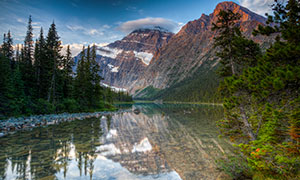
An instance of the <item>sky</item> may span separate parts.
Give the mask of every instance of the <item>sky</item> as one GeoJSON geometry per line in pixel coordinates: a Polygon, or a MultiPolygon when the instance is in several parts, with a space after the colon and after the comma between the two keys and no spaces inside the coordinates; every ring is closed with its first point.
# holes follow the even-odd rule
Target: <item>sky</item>
{"type": "MultiPolygon", "coordinates": [[[[70,45],[74,55],[82,49],[82,45],[93,44],[104,45],[121,39],[135,29],[156,26],[160,26],[175,33],[178,32],[183,25],[190,21],[200,18],[202,13],[207,14],[212,13],[217,4],[223,0],[0,0],[0,30],[1,36],[10,29],[15,44],[23,43],[27,28],[28,16],[32,15],[34,39],[38,37],[41,26],[46,35],[51,23],[54,21],[64,46],[70,45]]],[[[270,12],[270,5],[274,0],[232,0],[237,3],[263,16],[266,12],[270,12]]]]}

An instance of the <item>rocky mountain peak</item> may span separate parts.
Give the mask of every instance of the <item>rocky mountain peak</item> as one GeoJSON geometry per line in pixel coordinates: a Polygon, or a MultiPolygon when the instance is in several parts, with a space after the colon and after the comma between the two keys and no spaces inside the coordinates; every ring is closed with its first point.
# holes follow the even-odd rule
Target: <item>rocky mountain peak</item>
{"type": "Polygon", "coordinates": [[[172,32],[169,32],[160,27],[156,27],[154,28],[143,28],[135,30],[123,38],[123,39],[110,44],[108,46],[112,48],[117,48],[125,50],[130,50],[146,52],[153,53],[157,50],[162,46],[166,44],[170,38],[174,35],[172,32]]]}
{"type": "Polygon", "coordinates": [[[179,31],[178,36],[181,36],[187,34],[187,35],[196,34],[203,31],[203,30],[207,30],[211,28],[212,23],[214,23],[217,21],[220,10],[230,10],[235,13],[239,13],[241,16],[240,22],[252,21],[256,21],[260,23],[264,23],[266,22],[266,18],[255,13],[250,11],[250,10],[235,3],[231,1],[226,1],[218,4],[213,12],[209,15],[202,14],[200,18],[189,22],[179,31]]]}
{"type": "Polygon", "coordinates": [[[219,14],[220,10],[230,10],[235,13],[239,13],[241,16],[241,20],[242,22],[246,21],[250,21],[255,20],[261,23],[265,23],[266,19],[264,17],[257,14],[244,7],[241,6],[231,1],[224,1],[226,2],[222,2],[217,5],[213,13],[209,15],[213,18],[213,22],[215,22],[217,19],[217,15],[219,14]]]}

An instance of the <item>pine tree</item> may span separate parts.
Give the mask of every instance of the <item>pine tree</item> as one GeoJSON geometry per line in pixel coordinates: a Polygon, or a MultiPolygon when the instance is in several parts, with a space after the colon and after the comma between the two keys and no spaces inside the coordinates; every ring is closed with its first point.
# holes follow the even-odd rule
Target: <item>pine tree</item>
{"type": "Polygon", "coordinates": [[[101,86],[100,87],[100,83],[102,79],[100,75],[99,76],[100,71],[100,67],[96,60],[96,47],[97,46],[93,45],[92,50],[91,67],[91,77],[93,88],[93,95],[94,97],[92,98],[93,102],[93,106],[98,108],[102,108],[103,104],[103,90],[101,86]]]}
{"type": "Polygon", "coordinates": [[[36,98],[45,98],[46,94],[42,92],[45,91],[47,92],[47,88],[44,88],[43,85],[45,86],[42,81],[46,78],[47,78],[47,75],[45,75],[45,72],[48,72],[44,69],[46,68],[47,69],[44,62],[47,57],[46,56],[46,49],[45,40],[43,34],[43,30],[41,27],[40,34],[40,35],[36,42],[35,46],[34,57],[34,65],[36,84],[36,93],[35,91],[36,98]]]}
{"type": "Polygon", "coordinates": [[[221,131],[226,135],[230,136],[233,141],[238,142],[243,155],[247,157],[248,165],[256,172],[263,175],[266,179],[270,177],[278,179],[296,179],[299,177],[300,157],[300,120],[299,115],[300,99],[299,95],[300,87],[300,34],[300,6],[298,1],[291,0],[285,5],[278,2],[273,6],[275,17],[269,16],[268,23],[276,22],[275,26],[260,27],[253,33],[258,34],[270,35],[275,32],[279,32],[276,41],[258,61],[255,66],[243,70],[243,73],[238,76],[228,77],[224,79],[224,88],[227,92],[224,103],[225,118],[219,124],[221,131]]]}
{"type": "Polygon", "coordinates": [[[1,53],[0,54],[0,119],[1,119],[7,116],[11,115],[11,105],[13,101],[13,100],[12,87],[13,89],[11,76],[12,75],[10,63],[10,60],[5,56],[1,53]]]}
{"type": "Polygon", "coordinates": [[[63,97],[66,98],[72,98],[73,92],[73,69],[74,63],[71,52],[70,48],[70,44],[69,46],[68,44],[66,52],[66,56],[63,58],[63,62],[62,66],[63,70],[63,82],[64,80],[63,87],[63,97]]]}
{"type": "Polygon", "coordinates": [[[2,49],[2,54],[6,57],[12,61],[13,59],[13,42],[10,31],[8,31],[7,36],[5,33],[4,35],[2,49]]]}
{"type": "Polygon", "coordinates": [[[30,15],[29,18],[27,29],[27,32],[24,43],[24,46],[22,50],[22,56],[20,66],[21,64],[20,69],[22,74],[22,78],[24,82],[25,89],[25,93],[30,96],[32,95],[32,88],[34,85],[34,72],[32,67],[33,57],[33,35],[32,30],[33,32],[32,24],[32,20],[30,15]]]}
{"type": "Polygon", "coordinates": [[[58,66],[61,64],[62,58],[60,54],[61,48],[61,42],[56,30],[56,26],[54,22],[53,22],[50,27],[48,33],[46,42],[47,52],[47,61],[45,64],[49,65],[48,73],[51,77],[50,78],[50,83],[49,81],[50,86],[48,92],[48,94],[47,101],[53,103],[51,104],[56,104],[56,101],[60,98],[58,92],[59,86],[58,88],[59,73],[58,66]]]}
{"type": "Polygon", "coordinates": [[[221,10],[218,15],[218,19],[216,23],[213,23],[213,28],[211,29],[220,33],[216,36],[214,46],[215,47],[219,48],[217,55],[220,59],[221,66],[219,72],[219,74],[223,77],[234,75],[241,74],[245,67],[252,66],[256,65],[257,57],[261,54],[260,50],[259,45],[251,40],[249,40],[244,37],[243,36],[239,26],[238,26],[237,22],[241,17],[241,15],[237,13],[234,13],[230,10],[221,10]]]}
{"type": "Polygon", "coordinates": [[[80,58],[78,62],[77,69],[77,71],[75,81],[75,93],[74,95],[77,101],[82,109],[83,110],[87,107],[87,103],[85,94],[86,92],[85,81],[86,77],[85,70],[85,49],[83,45],[83,48],[80,54],[80,58]]]}

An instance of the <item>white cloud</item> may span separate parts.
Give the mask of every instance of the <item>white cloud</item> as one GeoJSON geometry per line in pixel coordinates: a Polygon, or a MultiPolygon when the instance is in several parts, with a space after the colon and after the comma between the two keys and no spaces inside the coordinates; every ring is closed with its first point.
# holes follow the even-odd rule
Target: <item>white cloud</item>
{"type": "Polygon", "coordinates": [[[105,24],[106,25],[101,26],[105,29],[109,29],[110,27],[110,26],[105,24]]]}
{"type": "Polygon", "coordinates": [[[74,31],[83,30],[85,29],[81,26],[75,25],[68,25],[66,26],[69,30],[74,31]]]}
{"type": "Polygon", "coordinates": [[[266,13],[272,14],[272,10],[271,5],[274,4],[274,0],[239,0],[240,5],[245,7],[256,13],[264,16],[265,14],[266,13]]]}
{"type": "MultiPolygon", "coordinates": [[[[66,25],[67,28],[73,32],[75,32],[77,31],[81,32],[86,35],[95,36],[101,36],[105,34],[101,31],[94,28],[84,28],[83,26],[77,25],[66,25]]],[[[105,26],[106,28],[108,27],[106,26],[105,26]]]]}
{"type": "Polygon", "coordinates": [[[180,26],[179,23],[173,21],[168,19],[160,18],[153,18],[149,17],[147,18],[139,19],[125,22],[121,24],[118,28],[121,31],[127,33],[131,32],[134,30],[142,28],[152,28],[156,26],[158,26],[168,30],[172,32],[177,32],[180,26]]]}
{"type": "MultiPolygon", "coordinates": [[[[62,55],[66,55],[67,46],[70,45],[70,49],[72,54],[72,57],[77,56],[80,52],[82,50],[83,46],[87,47],[88,43],[86,42],[82,43],[78,43],[68,44],[61,45],[63,46],[61,53],[62,51],[62,55]]],[[[107,43],[94,43],[89,45],[93,46],[91,45],[95,44],[97,46],[105,46],[109,44],[107,43]]]]}

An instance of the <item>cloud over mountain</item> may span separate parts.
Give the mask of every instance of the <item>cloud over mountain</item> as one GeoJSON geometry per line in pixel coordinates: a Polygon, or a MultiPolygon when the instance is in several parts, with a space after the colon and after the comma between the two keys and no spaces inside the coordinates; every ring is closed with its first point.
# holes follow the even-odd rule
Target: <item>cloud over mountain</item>
{"type": "Polygon", "coordinates": [[[117,29],[123,32],[128,33],[133,31],[134,30],[144,28],[152,28],[157,27],[157,26],[165,29],[171,32],[175,32],[178,31],[181,25],[181,23],[178,23],[168,19],[160,18],[153,18],[150,17],[146,18],[128,21],[121,24],[117,29]]]}
{"type": "Polygon", "coordinates": [[[274,4],[274,0],[239,0],[240,5],[245,7],[251,10],[252,11],[264,16],[266,12],[270,14],[272,11],[271,5],[274,4]]]}

